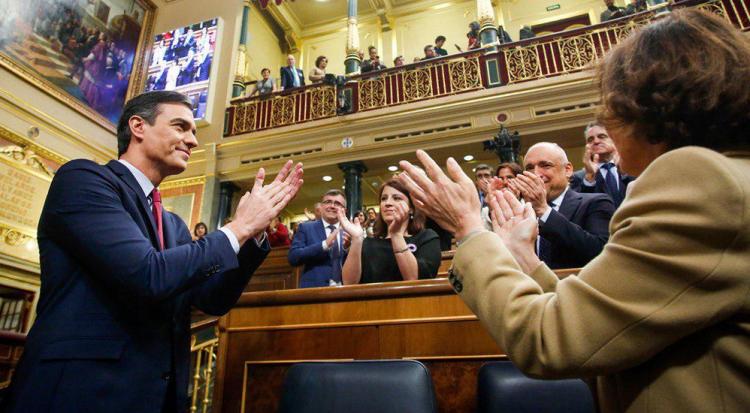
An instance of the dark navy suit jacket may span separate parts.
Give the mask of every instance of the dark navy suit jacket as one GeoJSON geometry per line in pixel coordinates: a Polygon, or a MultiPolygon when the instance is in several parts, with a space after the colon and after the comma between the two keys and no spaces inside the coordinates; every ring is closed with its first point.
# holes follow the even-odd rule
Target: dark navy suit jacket
{"type": "Polygon", "coordinates": [[[193,243],[188,229],[180,218],[169,212],[163,212],[165,250],[159,252],[156,228],[146,196],[129,170],[116,160],[102,166],[86,160],[74,160],[60,168],[52,182],[41,216],[38,230],[41,270],[41,290],[36,320],[29,333],[24,352],[13,379],[6,412],[161,412],[166,399],[175,402],[174,411],[186,412],[190,349],[190,305],[210,314],[223,315],[235,304],[254,270],[259,266],[269,251],[267,243],[261,247],[249,240],[236,255],[226,235],[218,230],[193,243]],[[166,393],[171,382],[172,393],[166,393]]]}
{"type": "MultiPolygon", "coordinates": [[[[285,90],[287,90],[294,87],[294,79],[292,71],[288,66],[283,66],[285,67],[281,67],[280,71],[281,87],[285,90]]],[[[302,70],[298,68],[295,68],[297,71],[299,77],[300,87],[305,86],[304,74],[302,70]]]]}
{"type": "MultiPolygon", "coordinates": [[[[606,187],[605,179],[598,170],[596,174],[596,181],[594,186],[588,186],[583,183],[585,175],[585,170],[582,169],[575,172],[571,178],[570,184],[570,188],[580,193],[601,193],[608,194],[606,187]]],[[[614,194],[609,194],[615,204],[616,209],[621,204],[625,197],[627,187],[629,183],[636,179],[635,177],[625,174],[618,168],[619,185],[618,186],[618,193],[614,194]]]]}
{"type": "Polygon", "coordinates": [[[552,210],[546,221],[539,226],[539,235],[550,242],[550,256],[545,262],[551,269],[570,268],[579,268],[584,266],[601,252],[609,237],[609,224],[615,209],[614,205],[610,197],[605,194],[583,194],[568,188],[558,211],[552,210]]]}
{"type": "MultiPolygon", "coordinates": [[[[329,281],[332,277],[333,273],[333,264],[332,249],[325,251],[322,246],[322,242],[327,238],[322,220],[317,220],[302,223],[298,226],[298,230],[294,235],[288,255],[288,261],[292,266],[304,265],[303,272],[300,281],[300,288],[329,286],[329,281]]],[[[340,258],[342,266],[345,259],[345,255],[340,258]]]]}

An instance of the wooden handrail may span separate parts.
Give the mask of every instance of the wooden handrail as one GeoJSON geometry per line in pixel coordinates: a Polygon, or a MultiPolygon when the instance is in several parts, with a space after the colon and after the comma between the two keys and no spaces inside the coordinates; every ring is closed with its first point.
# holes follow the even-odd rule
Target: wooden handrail
{"type": "Polygon", "coordinates": [[[0,330],[0,343],[5,344],[10,344],[14,345],[21,344],[25,343],[27,336],[26,334],[9,331],[0,330]]]}

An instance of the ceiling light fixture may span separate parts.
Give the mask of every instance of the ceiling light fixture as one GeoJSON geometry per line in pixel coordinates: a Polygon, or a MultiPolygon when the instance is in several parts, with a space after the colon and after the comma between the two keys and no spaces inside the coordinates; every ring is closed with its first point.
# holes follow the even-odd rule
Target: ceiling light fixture
{"type": "Polygon", "coordinates": [[[392,165],[387,168],[387,169],[392,172],[396,172],[398,169],[398,167],[394,165],[392,165]]]}
{"type": "Polygon", "coordinates": [[[323,181],[328,182],[332,181],[332,177],[327,175],[322,177],[323,181]]]}
{"type": "Polygon", "coordinates": [[[472,155],[466,155],[462,158],[466,161],[470,161],[474,160],[474,156],[472,155]]]}

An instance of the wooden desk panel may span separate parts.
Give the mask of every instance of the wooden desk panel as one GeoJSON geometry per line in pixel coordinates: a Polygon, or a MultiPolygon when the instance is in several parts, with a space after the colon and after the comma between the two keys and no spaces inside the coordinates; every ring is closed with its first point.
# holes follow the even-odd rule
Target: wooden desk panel
{"type": "Polygon", "coordinates": [[[444,279],[268,292],[245,293],[233,310],[220,320],[220,346],[214,404],[216,411],[233,412],[273,412],[277,408],[284,374],[291,364],[301,361],[348,360],[408,358],[423,361],[431,370],[441,412],[470,412],[476,408],[476,375],[482,363],[504,357],[503,353],[444,279]]]}

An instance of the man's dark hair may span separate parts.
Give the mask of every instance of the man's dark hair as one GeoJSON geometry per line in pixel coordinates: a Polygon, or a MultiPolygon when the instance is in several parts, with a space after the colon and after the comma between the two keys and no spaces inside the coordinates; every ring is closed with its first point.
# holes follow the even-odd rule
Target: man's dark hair
{"type": "Polygon", "coordinates": [[[440,42],[441,41],[446,41],[446,37],[442,35],[440,35],[436,37],[435,42],[436,44],[440,42]]]}
{"type": "Polygon", "coordinates": [[[490,171],[491,174],[493,170],[492,167],[487,164],[478,164],[474,169],[475,174],[481,170],[486,170],[490,171]]]}
{"type": "Polygon", "coordinates": [[[378,49],[373,45],[372,45],[368,47],[368,52],[374,49],[378,49]]]}
{"type": "Polygon", "coordinates": [[[321,199],[326,196],[340,196],[346,199],[345,195],[341,190],[337,189],[330,189],[326,191],[321,198],[321,199]]]}
{"type": "Polygon", "coordinates": [[[138,116],[144,119],[149,125],[153,125],[160,112],[159,104],[168,103],[176,103],[186,105],[192,112],[193,108],[191,100],[186,96],[181,93],[173,91],[153,91],[143,93],[131,99],[126,103],[118,123],[117,130],[118,152],[118,157],[127,151],[131,138],[131,132],[129,124],[129,119],[134,116],[138,116]]]}

